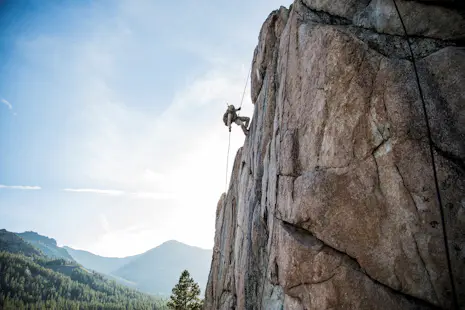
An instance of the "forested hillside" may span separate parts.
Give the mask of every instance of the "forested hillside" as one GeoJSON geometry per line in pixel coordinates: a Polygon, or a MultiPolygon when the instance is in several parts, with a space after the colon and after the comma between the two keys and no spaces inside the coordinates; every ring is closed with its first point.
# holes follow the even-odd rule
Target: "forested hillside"
{"type": "Polygon", "coordinates": [[[164,302],[151,296],[136,291],[118,284],[97,273],[89,271],[76,263],[61,259],[52,259],[48,258],[40,252],[36,251],[14,234],[2,229],[0,236],[0,309],[43,309],[47,308],[58,309],[165,309],[164,302]]]}
{"type": "Polygon", "coordinates": [[[31,245],[27,243],[20,237],[13,233],[9,232],[4,229],[0,229],[0,251],[5,251],[5,252],[21,254],[30,257],[37,255],[42,255],[42,253],[31,245]]]}

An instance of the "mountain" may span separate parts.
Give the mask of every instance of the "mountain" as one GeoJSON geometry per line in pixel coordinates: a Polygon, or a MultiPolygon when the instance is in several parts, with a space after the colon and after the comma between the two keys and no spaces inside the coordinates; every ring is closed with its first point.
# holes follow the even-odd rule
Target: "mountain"
{"type": "Polygon", "coordinates": [[[17,235],[38,249],[42,251],[43,254],[50,258],[62,259],[66,260],[75,261],[72,257],[67,251],[67,250],[61,247],[58,247],[57,243],[55,239],[44,236],[32,231],[28,231],[21,233],[17,233],[17,235]]]}
{"type": "Polygon", "coordinates": [[[84,250],[77,250],[67,246],[59,247],[55,239],[47,237],[31,231],[21,233],[5,233],[3,238],[11,239],[8,246],[12,248],[15,240],[24,253],[34,254],[42,254],[51,259],[61,259],[79,264],[88,269],[102,274],[109,280],[113,280],[128,287],[137,289],[144,292],[156,295],[169,296],[173,287],[177,282],[183,270],[187,269],[203,291],[206,286],[209,267],[213,251],[186,245],[176,241],[169,241],[142,254],[120,258],[100,256],[84,250]]]}
{"type": "Polygon", "coordinates": [[[205,309],[355,309],[359,310],[424,309],[465,309],[465,1],[383,0],[295,0],[289,9],[282,7],[269,15],[260,31],[252,62],[251,100],[254,105],[253,119],[243,145],[237,152],[227,192],[222,195],[217,205],[214,253],[205,298],[205,309]]]}
{"type": "Polygon", "coordinates": [[[87,268],[99,272],[106,274],[110,274],[116,271],[136,258],[141,255],[128,256],[123,258],[105,257],[97,255],[87,251],[82,250],[78,250],[65,246],[64,245],[64,249],[70,254],[73,259],[87,268]]]}
{"type": "Polygon", "coordinates": [[[120,283],[140,290],[152,294],[166,296],[170,294],[173,287],[177,282],[183,270],[187,269],[203,291],[207,282],[209,266],[211,261],[212,251],[186,245],[176,241],[169,241],[142,254],[121,258],[103,257],[86,251],[73,249],[69,247],[64,247],[75,260],[87,268],[105,274],[110,278],[120,283]]]}
{"type": "Polygon", "coordinates": [[[15,234],[4,229],[0,229],[0,252],[3,251],[16,254],[21,254],[28,257],[40,256],[44,254],[39,250],[37,249],[28,243],[27,243],[20,237],[15,234]]]}
{"type": "Polygon", "coordinates": [[[159,295],[169,295],[172,289],[177,282],[183,270],[186,268],[202,290],[204,290],[208,279],[208,272],[213,251],[191,246],[175,241],[168,241],[155,248],[144,253],[134,258],[127,264],[112,273],[117,276],[135,283],[137,288],[142,291],[159,295]]]}
{"type": "Polygon", "coordinates": [[[13,233],[0,229],[0,309],[10,310],[17,309],[144,309],[166,309],[164,301],[117,284],[94,272],[89,271],[72,261],[63,259],[51,259],[42,253],[36,250],[28,243],[13,233]]]}

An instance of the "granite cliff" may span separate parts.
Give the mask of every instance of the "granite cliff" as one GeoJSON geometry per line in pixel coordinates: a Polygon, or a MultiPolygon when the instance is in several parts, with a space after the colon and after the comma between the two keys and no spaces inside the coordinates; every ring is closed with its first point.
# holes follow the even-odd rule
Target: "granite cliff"
{"type": "Polygon", "coordinates": [[[465,17],[463,5],[456,1],[350,0],[296,0],[289,9],[282,7],[269,15],[262,27],[253,60],[251,97],[255,107],[249,135],[236,155],[228,192],[221,196],[217,209],[215,245],[205,299],[205,309],[442,309],[465,308],[465,48],[465,17]]]}

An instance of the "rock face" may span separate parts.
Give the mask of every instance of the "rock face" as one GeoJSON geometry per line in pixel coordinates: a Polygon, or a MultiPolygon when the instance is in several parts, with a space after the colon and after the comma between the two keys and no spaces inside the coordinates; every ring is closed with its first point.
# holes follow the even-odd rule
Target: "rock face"
{"type": "Polygon", "coordinates": [[[252,67],[252,98],[255,108],[249,136],[236,156],[228,192],[222,195],[217,208],[215,244],[204,309],[453,309],[455,297],[460,309],[465,309],[465,50],[462,46],[465,38],[465,16],[462,5],[457,1],[396,1],[402,23],[392,0],[296,0],[289,10],[283,7],[271,13],[261,29],[252,67]],[[451,272],[448,267],[444,229],[447,235],[451,272]],[[443,227],[437,188],[439,192],[445,223],[443,227]],[[410,39],[404,37],[403,22],[410,39]]]}

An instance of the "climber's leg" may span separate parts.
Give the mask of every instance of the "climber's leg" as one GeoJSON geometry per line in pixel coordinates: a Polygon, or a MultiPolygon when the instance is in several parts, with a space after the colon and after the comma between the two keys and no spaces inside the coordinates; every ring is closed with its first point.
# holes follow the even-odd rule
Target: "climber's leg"
{"type": "Polygon", "coordinates": [[[247,136],[249,131],[242,123],[241,127],[245,135],[247,136]]]}
{"type": "Polygon", "coordinates": [[[250,118],[245,116],[238,116],[239,119],[243,122],[245,122],[245,127],[248,128],[250,120],[250,118]]]}
{"type": "Polygon", "coordinates": [[[242,119],[245,117],[237,117],[235,121],[236,124],[240,126],[241,126],[242,129],[245,135],[249,134],[248,133],[247,127],[243,124],[242,119]]]}

